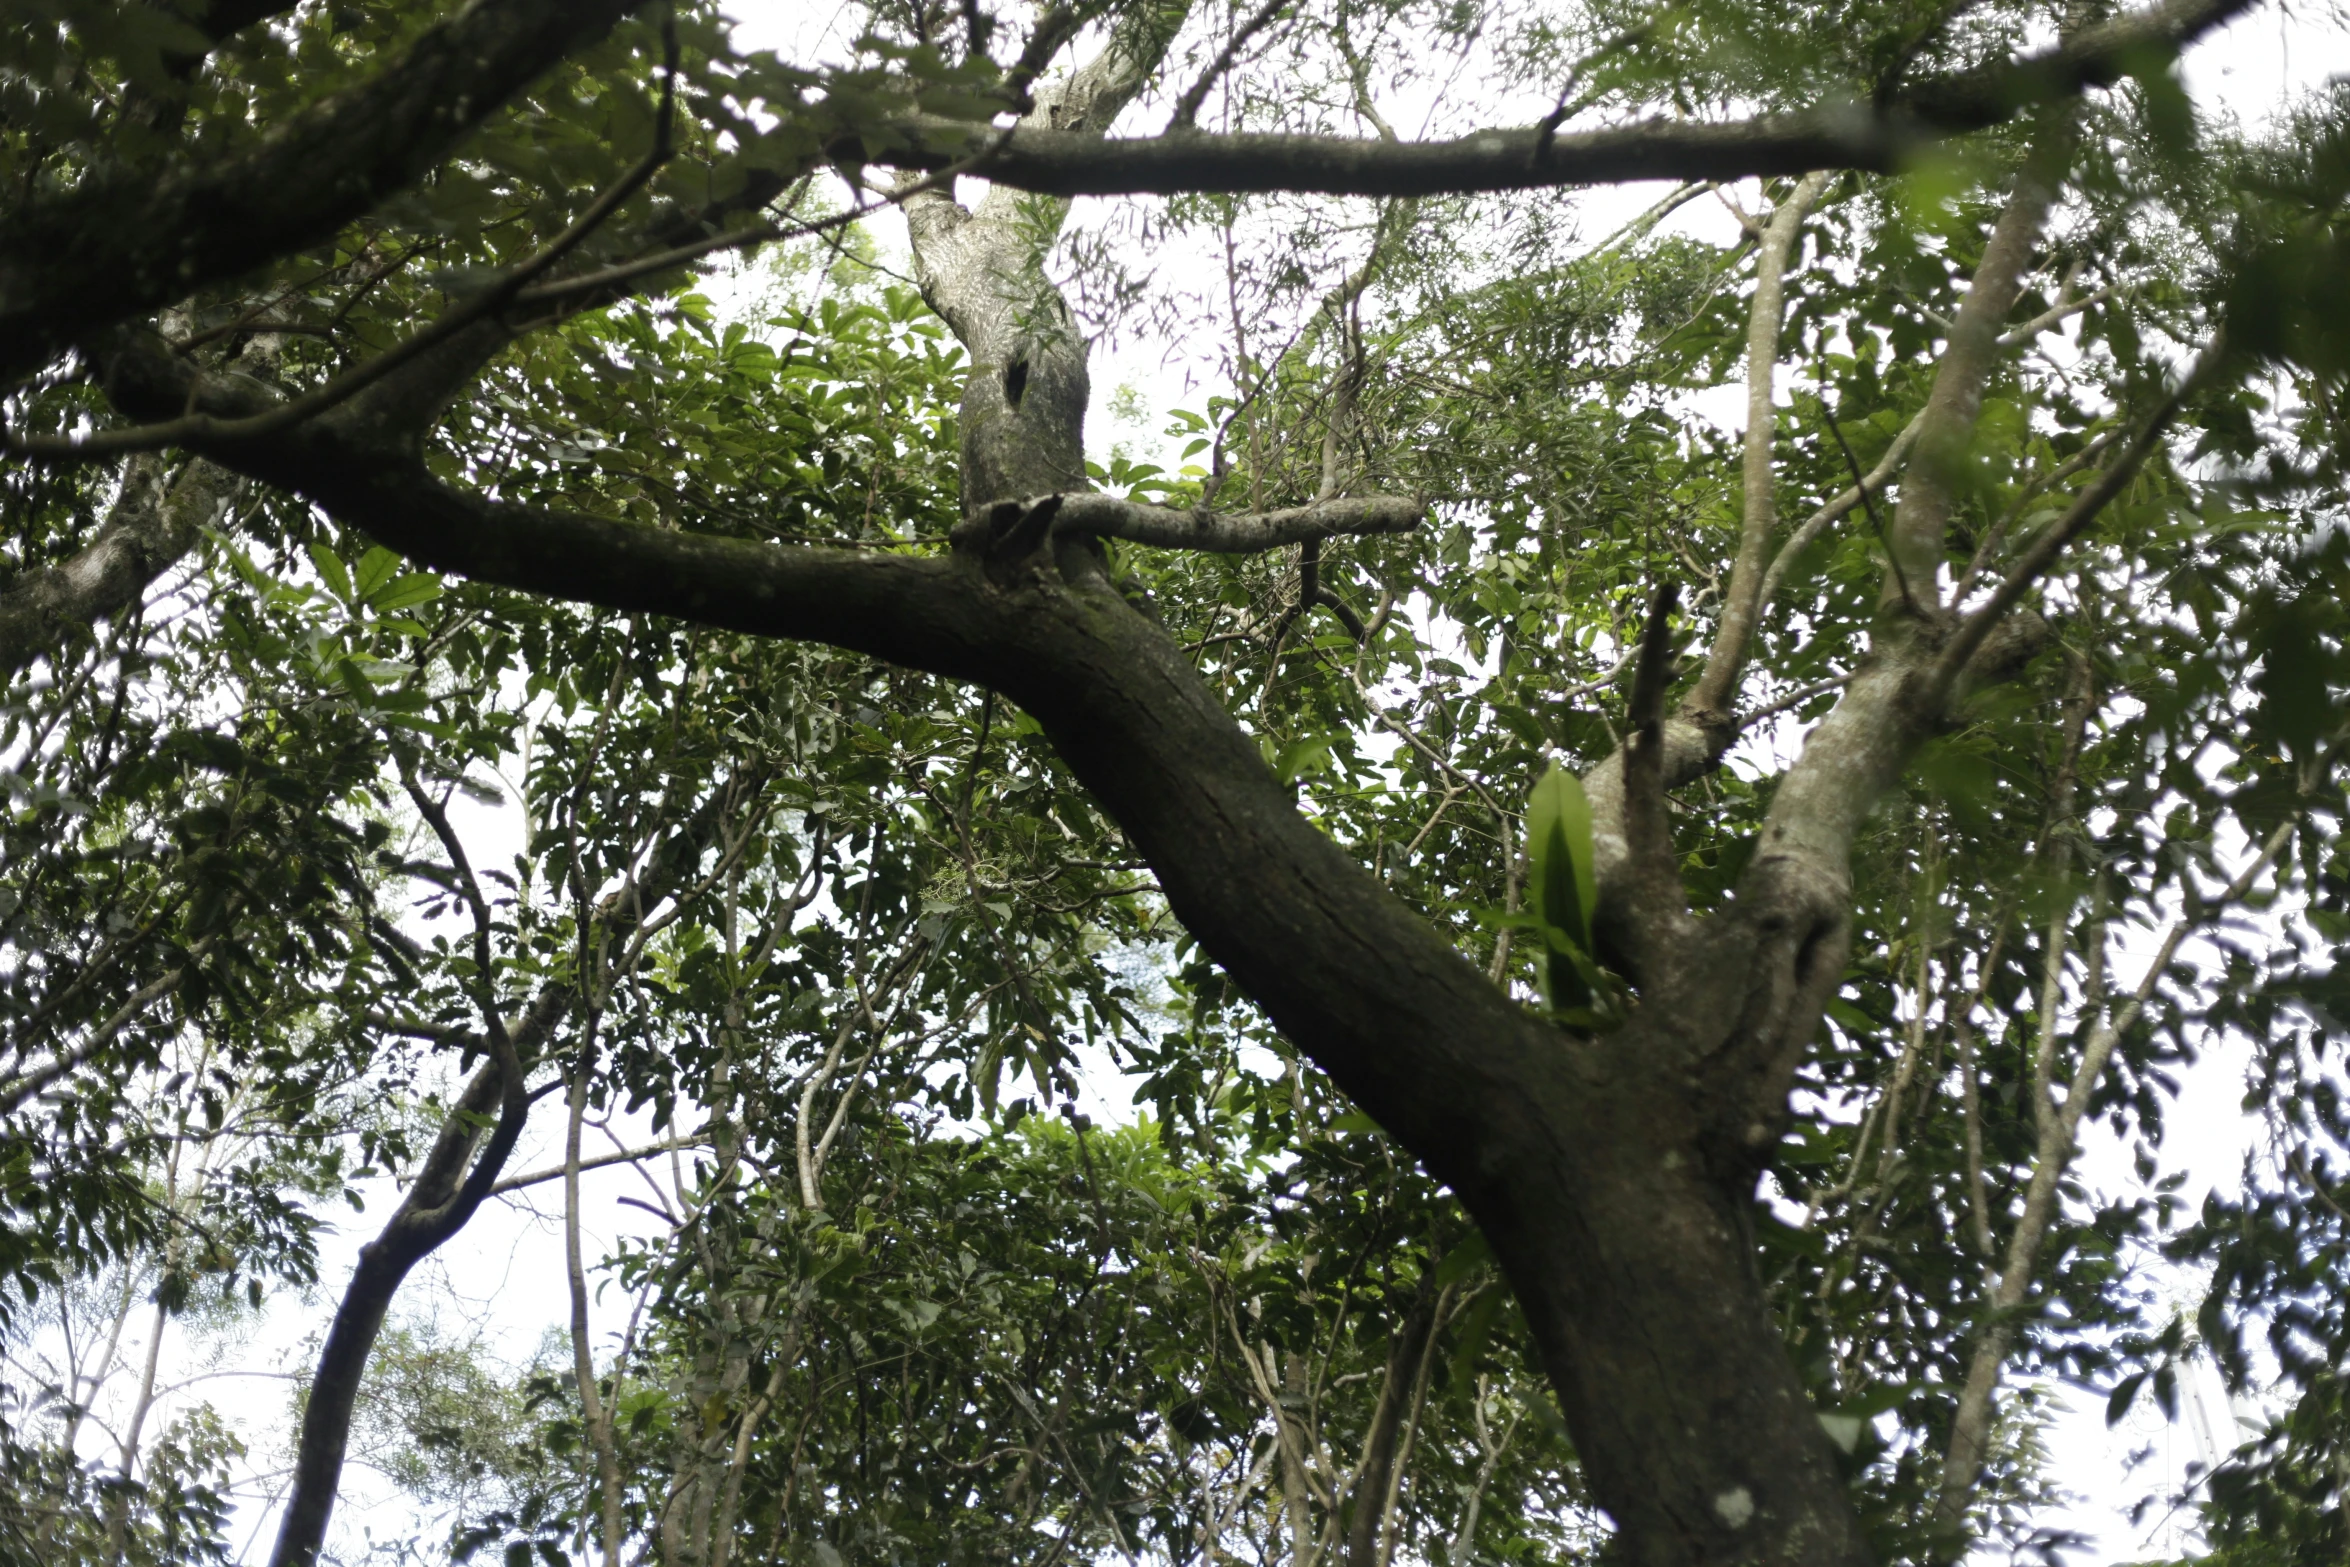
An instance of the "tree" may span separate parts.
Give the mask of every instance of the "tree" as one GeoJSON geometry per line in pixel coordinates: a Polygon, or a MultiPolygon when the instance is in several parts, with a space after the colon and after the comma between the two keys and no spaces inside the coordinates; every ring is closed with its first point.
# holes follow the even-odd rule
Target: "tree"
{"type": "MultiPolygon", "coordinates": [[[[312,1560],[323,1539],[364,1373],[399,1282],[507,1180],[535,1100],[561,1089],[574,1227],[589,1110],[624,1100],[708,1108],[703,1257],[663,1286],[670,1359],[692,1392],[739,1420],[758,1359],[780,1390],[803,1329],[774,1279],[745,1268],[806,1241],[757,1193],[787,1166],[822,1212],[827,1142],[895,1072],[964,1116],[998,1105],[1008,1066],[1065,1091],[1072,1028],[1135,1044],[1137,1007],[1102,945],[1181,923],[1178,1001],[1195,1045],[1229,985],[1459,1203],[1506,1280],[1626,1561],[1947,1560],[2029,1476],[1995,1391],[2026,1352],[2170,1401],[2187,1327],[2141,1310],[2119,1276],[2146,1236],[2220,1264],[2199,1342],[2251,1376],[2253,1325],[2310,1393],[2212,1497],[2338,1529],[2338,1495],[2310,1478],[2343,1335],[2327,1054],[2339,866],[2327,791],[2342,677],[2337,406],[2345,356],[2327,280],[2349,170],[2338,102],[2273,148],[2202,126],[2168,69],[2174,55],[2242,9],[1048,7],[1020,39],[979,7],[876,6],[854,61],[819,69],[737,54],[707,11],[480,0],[446,10],[54,4],[6,75],[12,205],[0,241],[14,575],[0,599],[12,663],[50,670],[18,809],[8,1077],[12,1277],[26,1287],[167,1246],[190,1223],[140,1199],[153,1148],[114,1107],[184,1029],[212,1048],[192,1082],[263,1085],[286,1147],[340,1150],[335,1094],[413,1077],[433,1050],[473,1072],[424,1126],[365,1134],[365,1165],[411,1177],[321,1352],[277,1554],[312,1560]],[[1221,232],[1232,395],[1179,417],[1209,460],[1089,466],[1087,334],[1053,270],[1069,197],[1165,194],[1165,233],[1221,232]],[[2157,1140],[2164,1064],[2215,1029],[2259,1045],[2298,1186],[2252,1185],[2175,1232],[2159,1195],[2140,1205],[2066,1205],[2084,1119],[2157,1140]],[[711,330],[692,268],[730,250],[838,235],[866,209],[897,205],[951,355],[911,295],[711,330]],[[1556,96],[1531,128],[1401,139],[1381,108],[1415,79],[1415,35],[1556,96]],[[1727,252],[1669,237],[1659,211],[1562,261],[1565,186],[1760,179],[1727,252]],[[531,844],[511,872],[474,862],[449,804],[529,738],[531,844]],[[2181,944],[2240,907],[2294,887],[2276,954],[2224,947],[2208,975],[2182,969],[2181,944]],[[1672,392],[1741,377],[1747,411],[1736,452],[1675,419],[1672,392]],[[421,943],[382,912],[393,878],[437,887],[448,933],[421,943]],[[786,1165],[764,1050],[809,1045],[786,1165]],[[1790,718],[1812,726],[1783,766],[1738,748],[1790,718]],[[825,213],[815,175],[840,171],[857,204],[825,213]]],[[[657,1513],[661,1552],[700,1561],[748,1517],[713,1432],[674,1428],[669,1500],[632,1501],[620,1461],[623,1365],[598,1371],[582,1258],[570,1278],[577,1428],[605,1560],[657,1513]]],[[[1264,1353],[1293,1558],[1388,1537],[1321,1477],[1264,1353]]],[[[1446,1322],[1436,1219],[1394,1273],[1378,1398],[1400,1397],[1446,1322]]],[[[310,1215],[255,1172],[212,1271],[299,1275],[310,1215]]],[[[1216,1139],[1214,1067],[1168,1052],[1150,1081],[1163,1129],[1216,1139]]]]}

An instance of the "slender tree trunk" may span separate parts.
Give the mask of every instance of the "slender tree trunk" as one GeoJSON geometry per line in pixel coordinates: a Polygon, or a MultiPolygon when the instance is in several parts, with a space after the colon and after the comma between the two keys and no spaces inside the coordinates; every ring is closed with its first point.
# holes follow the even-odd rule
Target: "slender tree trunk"
{"type": "Polygon", "coordinates": [[[568,1094],[564,1173],[564,1231],[574,1376],[597,1476],[604,1567],[619,1567],[622,1547],[622,1482],[610,1413],[599,1394],[590,1333],[590,1308],[581,1235],[580,1158],[595,1017],[591,1011],[581,1058],[573,1070],[568,1094]]]}

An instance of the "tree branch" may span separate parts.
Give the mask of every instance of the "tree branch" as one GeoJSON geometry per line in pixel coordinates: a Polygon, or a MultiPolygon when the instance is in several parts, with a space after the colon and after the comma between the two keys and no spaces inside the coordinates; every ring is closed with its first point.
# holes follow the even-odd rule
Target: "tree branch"
{"type": "Polygon", "coordinates": [[[1684,711],[1695,721],[1728,716],[1757,631],[1770,541],[1778,523],[1774,500],[1775,378],[1784,313],[1784,272],[1802,224],[1826,188],[1831,174],[1820,170],[1805,176],[1771,214],[1757,250],[1755,294],[1750,308],[1747,351],[1747,424],[1743,441],[1741,542],[1733,566],[1719,625],[1699,680],[1684,703],[1684,711]]]}
{"type": "Polygon", "coordinates": [[[1643,948],[1636,955],[1645,961],[1659,941],[1678,933],[1687,916],[1686,898],[1672,846],[1666,796],[1664,702],[1674,663],[1670,620],[1678,602],[1678,585],[1667,581],[1654,596],[1640,642],[1628,712],[1629,730],[1624,746],[1622,816],[1631,896],[1621,899],[1621,921],[1643,948]]]}
{"type": "MultiPolygon", "coordinates": [[[[397,345],[264,412],[228,421],[194,412],[176,420],[61,439],[20,435],[0,428],[0,447],[48,460],[79,460],[190,443],[257,439],[313,417],[348,400],[506,308],[533,278],[541,276],[599,227],[670,158],[674,132],[676,40],[673,29],[666,30],[668,57],[654,143],[647,153],[544,247],[397,345]]],[[[464,356],[468,369],[484,355],[464,356]]]]}
{"type": "Polygon", "coordinates": [[[1284,8],[1294,0],[1265,0],[1264,4],[1235,30],[1215,59],[1180,97],[1171,116],[1167,129],[1168,134],[1194,130],[1198,111],[1215,82],[1230,70],[1240,50],[1284,8]]]}
{"type": "MultiPolygon", "coordinates": [[[[1159,507],[1095,493],[1063,495],[1049,528],[1056,535],[1089,535],[1111,537],[1160,548],[1229,553],[1250,553],[1340,536],[1411,532],[1425,519],[1427,507],[1416,501],[1390,497],[1334,498],[1298,507],[1261,513],[1216,513],[1159,507]]],[[[1002,503],[1032,511],[1040,501],[1002,503]]],[[[989,526],[984,521],[964,528],[989,526]]]]}
{"type": "MultiPolygon", "coordinates": [[[[1387,196],[1433,195],[1659,179],[1722,181],[1751,176],[1794,175],[1821,168],[1896,172],[1941,138],[1995,126],[2032,107],[2108,86],[2248,9],[2253,0],[2171,0],[2091,29],[2044,51],[1923,84],[1882,106],[1838,105],[1708,125],[1659,120],[1589,132],[1543,135],[1539,127],[1486,131],[1449,141],[1398,144],[1328,136],[1247,133],[1119,139],[1023,125],[979,170],[995,184],[1056,196],[1284,191],[1387,196]]],[[[867,156],[904,167],[930,167],[976,150],[982,132],[945,120],[915,120],[892,148],[873,148],[867,156]]]]}
{"type": "MultiPolygon", "coordinates": [[[[710,1146],[710,1137],[704,1133],[695,1133],[662,1140],[639,1148],[625,1149],[581,1159],[576,1168],[582,1172],[641,1161],[665,1153],[686,1149],[710,1146]]],[[[569,1165],[557,1165],[498,1180],[492,1187],[490,1195],[499,1196],[565,1178],[569,1165]]]]}
{"type": "Polygon", "coordinates": [[[1914,612],[1939,606],[1938,578],[1957,477],[1974,437],[1986,385],[1998,361],[2001,324],[2013,310],[2059,180],[2077,140],[2077,115],[2060,112],[2044,131],[2016,177],[2015,187],[1992,231],[1949,333],[1924,410],[1916,459],[1904,485],[1887,543],[1888,571],[1880,602],[1900,601],[1914,612]]]}
{"type": "Polygon", "coordinates": [[[1875,467],[1854,484],[1823,505],[1790,533],[1770,563],[1757,595],[1757,620],[1773,601],[1794,561],[1828,528],[1884,490],[1903,465],[1925,424],[1922,410],[1897,435],[1875,467]]]}
{"type": "Polygon", "coordinates": [[[2164,433],[2188,397],[2216,379],[2230,359],[2224,335],[2216,335],[2177,385],[2141,420],[2127,448],[2080,493],[2062,516],[2042,530],[1984,601],[1968,615],[1943,649],[1933,677],[1939,690],[1951,690],[1983,642],[2076,537],[2085,530],[2130,481],[2149,456],[2160,446],[2164,433]]]}
{"type": "Polygon", "coordinates": [[[2031,1283],[2042,1244],[2055,1217],[2061,1181],[2077,1149],[2077,1132],[2116,1043],[2135,1023],[2172,962],[2183,939],[2220,910],[2244,898],[2284,851],[2301,820],[2298,810],[2272,832],[2257,855],[2213,900],[2200,901],[2189,890],[2190,910],[2172,924],[2128,999],[2117,1011],[2095,1024],[2061,1106],[2042,1118],[2031,1181],[1996,1284],[1986,1304],[1986,1319],[1954,1421],[1935,1511],[1938,1519],[1953,1524],[1963,1515],[1981,1471],[1988,1440],[1993,1392],[2020,1330],[2019,1315],[2031,1283]]]}

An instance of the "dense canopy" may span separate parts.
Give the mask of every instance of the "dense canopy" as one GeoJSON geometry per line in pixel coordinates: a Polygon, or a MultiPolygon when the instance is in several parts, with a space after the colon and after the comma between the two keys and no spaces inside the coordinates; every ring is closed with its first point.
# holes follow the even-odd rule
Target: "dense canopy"
{"type": "Polygon", "coordinates": [[[1836,1567],[2065,1550],[2063,1489],[2129,1492],[2228,1567],[2350,1557],[2350,1113],[2343,1101],[2350,865],[2343,856],[2350,97],[2338,83],[2244,121],[2190,95],[2179,68],[2251,4],[1384,0],[874,0],[767,48],[704,0],[18,0],[0,37],[0,518],[0,1561],[589,1563],[1743,1564],[1836,1567]],[[491,1305],[567,1323],[520,1364],[439,1310],[434,1266],[516,1202],[555,1216],[565,1267],[491,1305]],[[2133,1420],[2226,1387],[2208,1459],[2175,1476],[2063,1474],[2047,1443],[2060,1381],[2133,1420]],[[2247,1157],[2194,1147],[2180,1083],[2236,1089],[2247,1157]],[[335,1505],[363,1484],[403,1499],[398,1539],[356,1531],[335,1505]]]}

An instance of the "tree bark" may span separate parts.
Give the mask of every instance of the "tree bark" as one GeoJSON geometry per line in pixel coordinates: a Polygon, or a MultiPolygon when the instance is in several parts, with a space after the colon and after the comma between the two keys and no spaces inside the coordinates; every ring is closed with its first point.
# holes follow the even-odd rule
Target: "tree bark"
{"type": "Polygon", "coordinates": [[[1711,124],[1659,119],[1593,131],[1547,134],[1539,127],[1491,129],[1443,142],[1393,142],[1307,134],[1174,132],[1152,137],[1108,138],[1099,127],[1075,130],[1051,123],[1024,125],[1011,136],[957,122],[923,119],[903,124],[892,145],[870,148],[871,159],[907,168],[936,168],[977,157],[975,172],[1002,186],[1051,195],[1315,192],[1334,195],[1419,196],[1652,180],[1728,181],[1748,177],[1794,176],[1820,167],[1897,173],[1946,137],[2006,122],[2027,109],[2115,83],[2250,9],[2253,0],[2168,0],[2082,31],[2046,50],[1923,83],[1880,105],[1840,104],[1711,124]]]}

